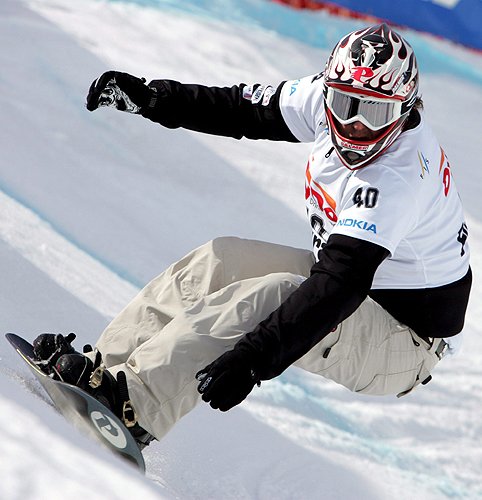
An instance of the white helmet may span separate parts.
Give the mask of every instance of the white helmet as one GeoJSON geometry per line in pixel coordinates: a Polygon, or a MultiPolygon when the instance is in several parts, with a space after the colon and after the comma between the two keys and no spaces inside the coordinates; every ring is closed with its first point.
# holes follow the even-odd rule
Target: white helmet
{"type": "Polygon", "coordinates": [[[415,103],[418,92],[418,68],[414,52],[408,43],[387,25],[383,24],[354,32],[348,35],[337,44],[327,63],[324,75],[324,88],[325,106],[329,130],[333,144],[342,162],[351,170],[359,169],[373,160],[392,144],[401,132],[415,103]],[[343,136],[339,124],[348,125],[359,121],[377,135],[373,140],[360,140],[343,136]]]}

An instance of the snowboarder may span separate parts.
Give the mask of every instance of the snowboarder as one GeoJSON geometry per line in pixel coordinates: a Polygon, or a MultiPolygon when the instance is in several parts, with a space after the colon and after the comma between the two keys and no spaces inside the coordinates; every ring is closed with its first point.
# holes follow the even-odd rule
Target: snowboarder
{"type": "Polygon", "coordinates": [[[230,137],[314,143],[306,171],[306,205],[313,236],[313,251],[230,237],[216,239],[198,248],[150,282],[104,331],[93,353],[68,352],[69,345],[61,335],[43,335],[34,342],[39,359],[49,358],[54,375],[86,388],[116,408],[116,374],[122,370],[126,375],[131,407],[136,412],[137,428],[160,439],[202,399],[223,412],[244,401],[255,385],[278,376],[291,365],[319,374],[361,394],[402,396],[430,380],[433,368],[442,358],[459,350],[471,283],[467,227],[448,159],[422,114],[417,61],[409,43],[384,23],[348,34],[336,46],[321,73],[273,86],[239,84],[227,89],[186,84],[168,80],[147,81],[118,71],[105,72],[92,84],[86,102],[90,112],[104,106],[140,115],[169,128],[182,128],[230,137]],[[92,390],[92,378],[101,384],[92,390]]]}

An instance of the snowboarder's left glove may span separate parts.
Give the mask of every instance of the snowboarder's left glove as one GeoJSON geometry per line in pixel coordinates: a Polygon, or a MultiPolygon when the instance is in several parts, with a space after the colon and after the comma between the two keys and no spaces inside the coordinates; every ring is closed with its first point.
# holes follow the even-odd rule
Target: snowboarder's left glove
{"type": "Polygon", "coordinates": [[[210,404],[213,409],[218,409],[222,411],[226,411],[239,404],[247,397],[256,384],[260,385],[259,377],[253,366],[252,358],[247,351],[236,347],[234,350],[226,352],[210,364],[196,374],[196,379],[201,382],[198,387],[198,392],[202,395],[202,399],[210,404]]]}
{"type": "Polygon", "coordinates": [[[87,98],[86,106],[89,111],[93,111],[101,107],[111,107],[118,110],[135,114],[139,114],[143,108],[147,108],[155,102],[157,94],[157,90],[149,87],[145,84],[146,80],[138,78],[127,73],[112,71],[107,71],[91,84],[87,98]]]}

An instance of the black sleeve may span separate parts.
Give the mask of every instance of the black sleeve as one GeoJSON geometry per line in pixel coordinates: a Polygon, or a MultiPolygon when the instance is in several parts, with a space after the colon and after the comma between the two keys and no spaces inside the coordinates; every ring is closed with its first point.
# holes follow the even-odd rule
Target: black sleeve
{"type": "Polygon", "coordinates": [[[382,289],[370,291],[370,297],[377,302],[397,320],[413,329],[419,336],[424,337],[447,338],[458,334],[463,329],[470,293],[472,281],[472,273],[470,267],[465,276],[459,280],[449,284],[433,288],[413,289],[382,289]]]}
{"type": "Polygon", "coordinates": [[[373,243],[342,235],[331,235],[320,256],[320,260],[312,268],[310,277],[275,311],[252,332],[248,334],[236,344],[236,348],[248,351],[252,357],[254,365],[262,380],[274,378],[305,354],[328,334],[342,321],[352,314],[368,295],[376,269],[389,254],[388,250],[373,243]]]}
{"type": "Polygon", "coordinates": [[[182,127],[190,130],[240,139],[244,137],[251,139],[264,139],[294,142],[299,142],[290,131],[281,114],[279,103],[280,94],[283,83],[276,89],[257,85],[250,87],[243,84],[229,88],[209,87],[191,84],[183,84],[170,80],[154,80],[148,85],[153,89],[154,97],[150,106],[141,110],[141,114],[145,117],[168,128],[175,128],[182,127]]]}

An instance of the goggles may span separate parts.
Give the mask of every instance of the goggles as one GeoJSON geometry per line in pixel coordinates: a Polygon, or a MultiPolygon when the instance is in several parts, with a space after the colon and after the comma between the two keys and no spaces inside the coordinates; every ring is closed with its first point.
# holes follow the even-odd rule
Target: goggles
{"type": "Polygon", "coordinates": [[[382,99],[376,97],[366,96],[358,96],[340,91],[332,87],[326,87],[326,104],[328,108],[334,116],[341,124],[346,125],[359,121],[372,130],[379,130],[389,125],[399,119],[402,113],[402,101],[382,99]]]}

